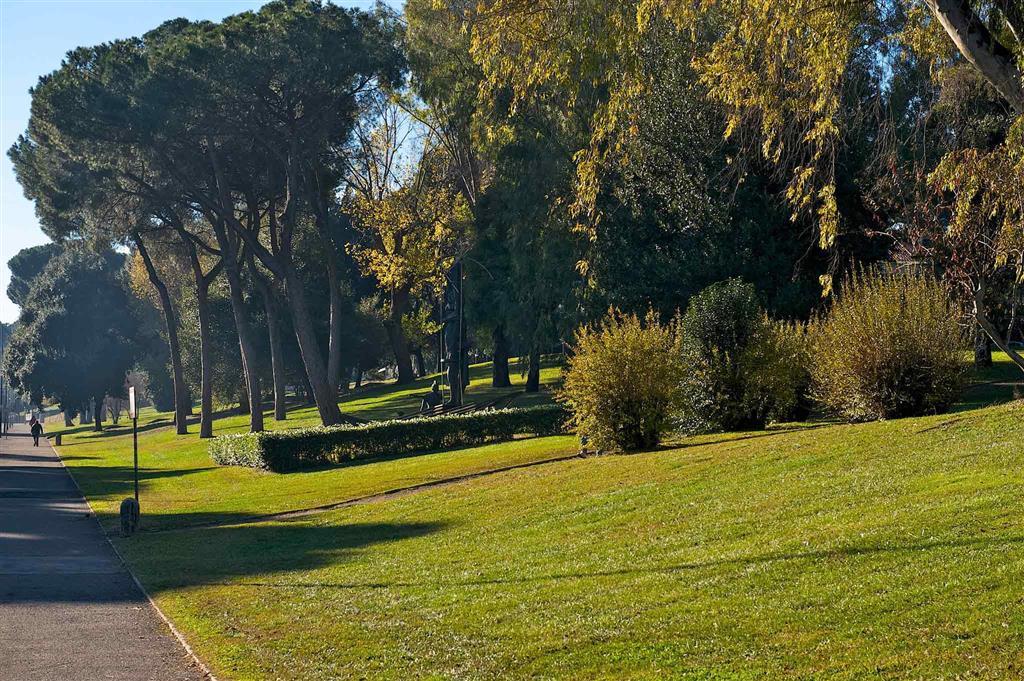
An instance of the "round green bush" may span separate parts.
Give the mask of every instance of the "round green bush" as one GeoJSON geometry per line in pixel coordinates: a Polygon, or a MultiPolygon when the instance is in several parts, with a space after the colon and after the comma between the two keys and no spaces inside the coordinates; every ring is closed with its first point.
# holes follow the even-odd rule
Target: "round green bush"
{"type": "Polygon", "coordinates": [[[966,339],[959,323],[960,315],[940,284],[931,276],[912,272],[871,270],[854,274],[845,281],[827,314],[813,323],[811,344],[813,395],[829,410],[850,420],[857,421],[941,413],[951,406],[964,388],[966,339]]]}
{"type": "Polygon", "coordinates": [[[760,429],[772,420],[789,420],[800,415],[799,408],[808,384],[803,327],[770,321],[760,306],[754,287],[738,279],[729,279],[709,286],[692,299],[681,322],[681,359],[685,368],[679,414],[680,427],[687,432],[705,432],[760,429]]]}

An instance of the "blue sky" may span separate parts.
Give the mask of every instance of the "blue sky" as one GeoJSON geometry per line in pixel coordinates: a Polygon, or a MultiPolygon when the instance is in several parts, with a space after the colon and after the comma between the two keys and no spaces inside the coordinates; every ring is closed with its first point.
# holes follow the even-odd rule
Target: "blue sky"
{"type": "MultiPolygon", "coordinates": [[[[65,54],[75,47],[95,44],[141,34],[166,20],[178,17],[216,20],[238,12],[259,7],[263,0],[0,0],[0,146],[3,156],[0,166],[0,321],[10,322],[17,318],[18,308],[5,296],[10,274],[5,263],[22,248],[46,242],[46,238],[39,229],[32,203],[25,199],[13,173],[6,151],[24,130],[28,121],[30,102],[28,91],[42,75],[58,68],[65,54]]],[[[338,5],[372,7],[372,0],[341,0],[338,5]]]]}

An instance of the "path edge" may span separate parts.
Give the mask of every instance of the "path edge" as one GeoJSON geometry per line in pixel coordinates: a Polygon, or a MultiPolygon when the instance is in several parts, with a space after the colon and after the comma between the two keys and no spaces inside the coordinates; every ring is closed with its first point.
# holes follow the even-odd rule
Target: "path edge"
{"type": "Polygon", "coordinates": [[[98,517],[89,500],[82,490],[69,467],[67,467],[56,447],[46,438],[47,442],[88,508],[90,513],[100,526],[101,532],[116,556],[141,593],[145,596],[150,605],[166,626],[180,645],[197,666],[200,672],[210,681],[220,681],[199,657],[190,645],[185,637],[158,605],[136,575],[112,541],[109,534],[98,521],[98,517]]]}

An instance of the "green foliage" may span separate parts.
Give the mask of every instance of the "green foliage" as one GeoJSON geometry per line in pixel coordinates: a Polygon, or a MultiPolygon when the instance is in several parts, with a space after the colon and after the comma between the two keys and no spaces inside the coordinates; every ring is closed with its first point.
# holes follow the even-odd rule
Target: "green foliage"
{"type": "Polygon", "coordinates": [[[830,410],[851,420],[869,420],[945,412],[961,392],[965,379],[964,355],[966,344],[958,312],[939,283],[930,276],[915,273],[872,270],[856,273],[847,279],[828,314],[812,323],[811,346],[813,386],[814,396],[830,410]]]}
{"type": "Polygon", "coordinates": [[[571,422],[581,437],[587,437],[597,450],[632,451],[654,448],[671,428],[671,417],[678,400],[678,390],[682,375],[675,325],[663,325],[652,311],[644,319],[612,309],[599,325],[582,327],[577,334],[575,352],[570,360],[559,399],[567,405],[572,413],[571,422]]]}
{"type": "Polygon", "coordinates": [[[759,341],[751,347],[748,359],[748,371],[752,372],[751,382],[761,392],[763,400],[767,401],[767,415],[769,421],[778,422],[803,421],[811,412],[811,364],[809,340],[806,323],[766,320],[759,341]]]}
{"type": "Polygon", "coordinates": [[[681,322],[681,348],[682,362],[686,369],[682,383],[682,404],[679,415],[681,427],[688,432],[730,431],[763,428],[769,420],[789,417],[797,413],[802,387],[807,385],[800,330],[770,321],[760,307],[754,287],[738,279],[730,279],[712,285],[693,298],[681,322]]]}
{"type": "Polygon", "coordinates": [[[126,372],[131,368],[138,348],[137,327],[120,274],[124,258],[110,250],[97,254],[81,244],[71,244],[49,262],[31,282],[31,295],[21,310],[18,326],[4,355],[3,372],[11,386],[37,404],[48,398],[71,408],[93,398],[101,399],[106,395],[122,396],[126,372]]]}
{"type": "Polygon", "coordinates": [[[32,280],[41,273],[47,264],[51,260],[61,252],[61,246],[55,242],[26,248],[18,252],[8,261],[8,267],[11,273],[11,277],[7,290],[7,297],[17,305],[24,306],[29,302],[32,280]]]}
{"type": "Polygon", "coordinates": [[[356,426],[321,427],[223,436],[210,442],[210,455],[220,465],[238,465],[280,472],[284,472],[350,461],[370,459],[388,456],[401,456],[510,440],[521,434],[548,435],[563,433],[566,416],[565,411],[557,405],[545,405],[536,407],[493,410],[473,413],[377,422],[356,426]]]}

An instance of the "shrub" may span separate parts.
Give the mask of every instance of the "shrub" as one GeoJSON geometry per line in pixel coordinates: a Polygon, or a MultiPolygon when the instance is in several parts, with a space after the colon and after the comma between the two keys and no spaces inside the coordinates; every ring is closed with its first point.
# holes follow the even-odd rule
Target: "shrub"
{"type": "Polygon", "coordinates": [[[211,441],[209,449],[212,458],[217,464],[245,466],[279,472],[284,472],[348,461],[414,454],[509,440],[520,434],[549,435],[565,432],[566,412],[559,405],[544,405],[535,407],[492,410],[472,413],[376,422],[354,426],[321,427],[221,436],[211,441]]]}
{"type": "Polygon", "coordinates": [[[799,416],[801,404],[806,405],[806,390],[809,383],[803,327],[771,321],[760,307],[754,287],[738,279],[731,279],[711,285],[692,299],[681,322],[681,344],[682,362],[686,369],[682,384],[682,397],[679,419],[683,430],[690,432],[707,432],[763,428],[769,420],[787,420],[799,416]]]}
{"type": "Polygon", "coordinates": [[[811,392],[810,347],[807,325],[803,323],[766,320],[760,342],[755,344],[746,363],[753,375],[751,383],[765,396],[768,421],[774,422],[803,421],[810,415],[812,403],[811,392]]]}
{"type": "Polygon", "coordinates": [[[674,325],[662,325],[653,311],[643,319],[611,310],[599,325],[582,327],[577,333],[575,353],[569,361],[559,399],[569,407],[572,423],[579,436],[588,438],[596,449],[610,451],[635,451],[654,447],[672,426],[671,417],[677,402],[681,372],[674,325]]]}
{"type": "Polygon", "coordinates": [[[814,396],[830,410],[851,420],[865,420],[937,413],[947,410],[962,390],[965,378],[964,353],[967,345],[958,320],[959,315],[939,283],[932,277],[919,274],[874,270],[855,274],[847,279],[827,315],[814,323],[812,333],[812,371],[814,396]]]}

